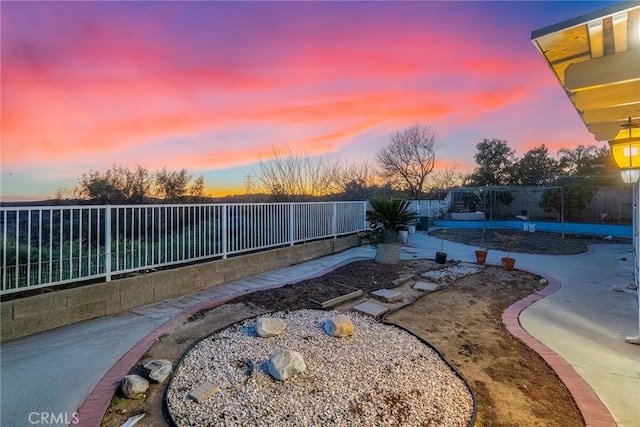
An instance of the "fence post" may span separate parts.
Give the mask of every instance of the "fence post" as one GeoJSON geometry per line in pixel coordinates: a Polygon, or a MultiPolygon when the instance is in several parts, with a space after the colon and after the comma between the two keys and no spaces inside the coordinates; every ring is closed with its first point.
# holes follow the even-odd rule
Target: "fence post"
{"type": "Polygon", "coordinates": [[[332,231],[334,239],[337,239],[338,230],[337,227],[337,202],[333,202],[333,207],[332,226],[332,231]]]}
{"type": "Polygon", "coordinates": [[[109,282],[111,279],[111,206],[107,205],[105,208],[105,227],[104,231],[105,235],[105,261],[104,259],[106,281],[109,282]]]}
{"type": "Polygon", "coordinates": [[[229,205],[224,203],[222,206],[221,232],[222,236],[222,258],[225,259],[227,258],[227,249],[228,251],[227,242],[228,237],[227,218],[227,212],[229,205]]]}
{"type": "Polygon", "coordinates": [[[363,209],[364,213],[363,217],[364,221],[363,220],[363,225],[362,229],[365,230],[368,228],[367,225],[367,213],[368,201],[363,201],[363,209]]]}
{"type": "Polygon", "coordinates": [[[290,246],[294,246],[294,220],[293,203],[289,203],[289,228],[290,242],[290,246]]]}

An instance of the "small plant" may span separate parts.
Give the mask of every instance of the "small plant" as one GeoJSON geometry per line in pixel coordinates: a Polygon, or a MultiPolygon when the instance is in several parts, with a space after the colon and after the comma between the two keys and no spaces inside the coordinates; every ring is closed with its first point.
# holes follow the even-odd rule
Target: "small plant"
{"type": "Polygon", "coordinates": [[[441,244],[440,251],[436,253],[436,257],[435,259],[436,263],[441,264],[445,264],[446,262],[447,254],[443,252],[444,240],[444,234],[446,233],[446,229],[444,229],[443,232],[443,237],[441,237],[441,244]]]}
{"type": "Polygon", "coordinates": [[[418,214],[410,209],[410,202],[406,200],[386,198],[376,198],[369,201],[372,209],[367,211],[367,220],[373,223],[374,222],[382,223],[385,228],[390,229],[394,229],[399,226],[407,224],[417,220],[418,214]]]}
{"type": "Polygon", "coordinates": [[[406,200],[386,198],[376,198],[369,201],[372,209],[367,211],[367,220],[373,224],[382,224],[385,230],[387,235],[397,235],[397,231],[400,226],[404,226],[413,221],[417,220],[418,214],[414,211],[410,210],[410,202],[406,200]]]}
{"type": "Polygon", "coordinates": [[[507,257],[511,256],[510,255],[510,253],[513,247],[520,241],[521,237],[522,236],[516,235],[507,235],[501,234],[496,232],[495,234],[498,239],[500,239],[502,246],[506,247],[507,257]]]}
{"type": "Polygon", "coordinates": [[[486,252],[487,254],[489,249],[485,244],[485,231],[483,228],[483,230],[480,243],[481,243],[480,250],[486,252]]]}

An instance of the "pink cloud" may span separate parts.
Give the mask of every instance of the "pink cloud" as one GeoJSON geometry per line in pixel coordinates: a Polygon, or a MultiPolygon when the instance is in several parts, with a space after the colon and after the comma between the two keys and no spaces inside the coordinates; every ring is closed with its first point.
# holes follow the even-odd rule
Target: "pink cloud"
{"type": "MultiPolygon", "coordinates": [[[[518,148],[546,142],[549,147],[582,141],[563,131],[545,131],[553,117],[548,105],[563,96],[547,92],[557,84],[528,40],[528,30],[517,24],[486,25],[496,12],[474,4],[442,3],[310,3],[306,4],[197,2],[185,3],[59,2],[3,5],[2,96],[2,165],[31,167],[51,161],[74,166],[101,161],[108,168],[114,160],[140,163],[150,168],[173,164],[196,169],[246,165],[284,145],[294,143],[313,154],[344,152],[356,140],[375,134],[367,150],[374,153],[387,135],[400,127],[420,123],[449,131],[448,126],[476,132],[472,141],[455,141],[455,153],[442,149],[443,159],[456,159],[462,165],[472,157],[472,149],[459,150],[495,133],[517,135],[518,148]],[[511,39],[517,33],[524,46],[511,39]],[[540,126],[526,124],[539,118],[540,126]]],[[[556,125],[572,132],[581,124],[573,121],[570,126],[556,125]]]]}

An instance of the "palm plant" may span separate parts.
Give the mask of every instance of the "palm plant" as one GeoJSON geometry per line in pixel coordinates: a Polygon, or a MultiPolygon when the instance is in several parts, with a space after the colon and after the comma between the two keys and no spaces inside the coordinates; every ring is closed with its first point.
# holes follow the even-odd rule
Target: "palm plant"
{"type": "Polygon", "coordinates": [[[387,198],[382,197],[369,200],[372,209],[367,211],[367,220],[373,224],[381,224],[385,229],[385,234],[390,235],[396,235],[398,227],[404,226],[418,218],[418,213],[414,211],[410,210],[410,202],[407,200],[387,198]]]}

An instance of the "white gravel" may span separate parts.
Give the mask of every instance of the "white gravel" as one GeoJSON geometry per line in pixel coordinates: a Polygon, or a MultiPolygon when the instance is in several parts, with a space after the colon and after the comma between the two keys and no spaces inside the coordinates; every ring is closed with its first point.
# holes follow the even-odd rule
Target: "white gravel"
{"type": "Polygon", "coordinates": [[[326,334],[322,327],[325,320],[339,313],[315,310],[301,310],[287,313],[281,312],[267,315],[282,319],[286,324],[285,335],[262,339],[255,334],[255,319],[250,319],[217,332],[192,348],[176,369],[168,393],[169,409],[178,426],[355,426],[401,425],[406,426],[468,426],[472,412],[472,397],[464,384],[432,349],[413,336],[400,329],[377,322],[371,318],[355,313],[348,313],[355,326],[355,336],[337,339],[326,334]],[[306,371],[284,382],[273,379],[268,373],[266,366],[270,356],[282,348],[301,352],[307,366],[306,371]],[[199,404],[187,398],[187,394],[206,381],[220,386],[220,391],[208,400],[199,404]],[[256,367],[251,374],[248,366],[256,367]]]}

